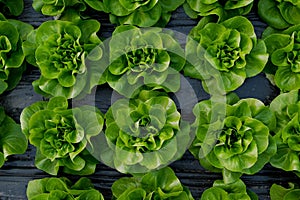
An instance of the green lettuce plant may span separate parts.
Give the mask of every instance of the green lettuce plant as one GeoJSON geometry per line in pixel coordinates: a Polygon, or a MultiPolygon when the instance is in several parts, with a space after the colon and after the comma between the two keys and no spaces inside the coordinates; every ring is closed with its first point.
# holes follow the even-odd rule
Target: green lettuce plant
{"type": "Polygon", "coordinates": [[[263,34],[263,38],[267,47],[267,50],[270,55],[269,61],[264,70],[274,82],[277,87],[284,92],[286,92],[297,89],[300,89],[300,25],[295,25],[283,31],[277,31],[271,28],[266,29],[263,34]]]}
{"type": "Polygon", "coordinates": [[[185,62],[184,51],[172,35],[172,32],[166,31],[159,28],[152,28],[142,29],[129,25],[124,25],[116,28],[109,43],[110,51],[110,64],[107,70],[107,81],[110,86],[119,93],[127,97],[131,97],[136,90],[143,86],[147,86],[156,89],[163,89],[168,92],[175,92],[179,90],[180,86],[180,75],[179,71],[184,67],[185,62]]]}
{"type": "Polygon", "coordinates": [[[92,87],[98,84],[100,76],[95,78],[101,69],[102,49],[100,46],[100,40],[97,34],[100,28],[100,24],[97,20],[81,20],[76,23],[59,20],[52,20],[44,22],[36,29],[30,33],[26,42],[24,42],[23,46],[27,60],[30,64],[37,66],[40,70],[41,74],[39,79],[33,82],[33,86],[36,92],[47,97],[58,96],[63,96],[67,98],[72,98],[76,97],[80,94],[89,93],[92,87]],[[98,61],[98,65],[89,65],[89,61],[98,61]]]}
{"type": "Polygon", "coordinates": [[[251,10],[253,6],[253,0],[238,0],[240,1],[232,0],[210,0],[212,1],[204,0],[187,0],[184,4],[184,9],[187,15],[192,18],[195,19],[199,17],[200,16],[209,16],[216,17],[219,22],[235,16],[247,15],[251,10]]]}
{"type": "Polygon", "coordinates": [[[223,180],[218,180],[214,181],[213,185],[211,188],[207,189],[203,192],[200,200],[231,200],[235,199],[242,200],[258,200],[258,199],[257,195],[253,192],[247,189],[245,183],[240,179],[236,180],[238,181],[229,184],[225,184],[223,180]]]}
{"type": "Polygon", "coordinates": [[[190,152],[198,159],[203,167],[214,172],[222,172],[223,179],[226,184],[234,182],[243,174],[251,175],[259,172],[276,152],[276,143],[270,133],[276,127],[276,119],[274,113],[259,100],[251,98],[237,100],[231,100],[226,103],[220,102],[213,102],[210,100],[204,100],[195,105],[193,112],[197,119],[192,126],[196,133],[196,136],[190,148],[190,152]]]}
{"type": "Polygon", "coordinates": [[[105,115],[106,125],[105,136],[98,142],[100,147],[99,154],[94,156],[107,165],[123,173],[143,173],[169,165],[172,162],[181,158],[189,146],[192,139],[189,123],[181,120],[181,116],[177,109],[174,101],[164,93],[146,90],[142,90],[138,96],[129,100],[124,98],[114,102],[105,115]]]}
{"type": "Polygon", "coordinates": [[[289,184],[288,182],[289,187],[287,188],[286,188],[282,186],[277,184],[273,184],[270,189],[270,196],[271,200],[292,200],[299,199],[300,191],[299,185],[295,184],[290,182],[289,184]]]}
{"type": "Polygon", "coordinates": [[[113,198],[111,199],[118,200],[128,200],[137,199],[144,200],[153,199],[176,200],[194,200],[188,188],[182,185],[180,181],[175,174],[171,168],[167,167],[156,171],[149,172],[141,175],[135,175],[132,177],[124,177],[119,179],[113,183],[112,188],[113,198]]]}
{"type": "Polygon", "coordinates": [[[0,0],[0,13],[4,14],[6,16],[17,16],[21,15],[24,9],[24,1],[22,0],[0,0]]]}
{"type": "Polygon", "coordinates": [[[91,180],[85,177],[82,177],[77,181],[73,184],[72,181],[65,177],[61,177],[59,178],[55,177],[47,178],[38,179],[29,181],[27,188],[26,193],[28,200],[54,199],[61,199],[76,200],[85,199],[100,200],[104,200],[103,196],[98,190],[94,189],[94,185],[92,184],[91,180]]]}
{"type": "Polygon", "coordinates": [[[85,175],[94,173],[98,161],[90,153],[94,148],[92,142],[93,138],[100,134],[102,130],[104,122],[103,116],[97,108],[90,106],[83,106],[72,108],[73,109],[68,108],[68,103],[66,97],[54,97],[47,101],[38,101],[27,107],[21,112],[21,127],[23,132],[29,140],[32,145],[36,147],[35,163],[36,167],[52,175],[57,175],[60,169],[63,173],[85,175]]]}
{"type": "MultiPolygon", "coordinates": [[[[51,0],[53,1],[45,0],[33,0],[32,5],[33,9],[38,12],[42,13],[43,15],[56,17],[56,19],[61,19],[65,17],[66,16],[70,15],[75,16],[72,14],[77,14],[79,18],[80,12],[87,10],[86,9],[86,4],[81,0],[51,0]]],[[[69,19],[73,20],[70,16],[69,19]]]]}
{"type": "Polygon", "coordinates": [[[86,3],[95,10],[102,11],[109,13],[111,23],[119,25],[125,24],[129,24],[134,25],[141,27],[146,27],[155,26],[164,27],[169,21],[171,17],[171,13],[184,3],[184,0],[139,0],[135,1],[127,0],[100,0],[102,1],[85,0],[86,3]]]}
{"type": "Polygon", "coordinates": [[[270,26],[277,29],[285,29],[293,25],[299,24],[300,23],[299,18],[300,20],[300,3],[299,1],[287,0],[259,0],[258,3],[258,13],[261,19],[267,23],[270,26]]]}
{"type": "Polygon", "coordinates": [[[299,157],[300,149],[299,143],[300,139],[300,123],[299,125],[300,117],[300,109],[299,90],[294,90],[287,93],[283,93],[278,96],[272,101],[270,105],[270,109],[275,113],[277,120],[276,129],[274,130],[275,134],[275,138],[277,145],[277,151],[270,161],[271,165],[277,168],[282,169],[286,171],[291,171],[295,172],[300,177],[300,161],[299,157]]]}
{"type": "Polygon", "coordinates": [[[192,29],[189,35],[186,47],[186,52],[187,64],[184,68],[185,75],[194,78],[202,80],[202,83],[206,91],[210,93],[227,93],[236,89],[242,85],[246,78],[255,76],[263,70],[268,60],[268,53],[264,41],[257,38],[252,23],[246,18],[241,16],[237,16],[219,23],[211,22],[208,18],[204,18],[199,22],[197,26],[192,29]]]}
{"type": "Polygon", "coordinates": [[[0,168],[2,167],[7,159],[8,156],[18,154],[24,154],[27,149],[28,143],[26,138],[22,132],[20,125],[15,122],[12,118],[7,115],[6,114],[3,107],[1,105],[0,110],[0,168]]]}
{"type": "Polygon", "coordinates": [[[29,32],[33,30],[33,27],[29,24],[22,22],[18,20],[9,19],[7,20],[0,12],[0,94],[4,93],[5,91],[12,90],[19,82],[26,67],[25,57],[24,53],[22,49],[22,44],[26,37],[29,32]]]}

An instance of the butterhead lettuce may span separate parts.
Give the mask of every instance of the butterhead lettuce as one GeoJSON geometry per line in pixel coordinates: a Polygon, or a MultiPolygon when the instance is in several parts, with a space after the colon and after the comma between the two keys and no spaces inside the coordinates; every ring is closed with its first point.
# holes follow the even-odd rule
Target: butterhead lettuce
{"type": "Polygon", "coordinates": [[[204,100],[195,105],[193,112],[196,117],[193,127],[196,132],[196,136],[190,148],[191,153],[198,159],[203,167],[214,172],[222,172],[225,184],[234,182],[243,174],[254,174],[261,170],[264,166],[276,152],[276,144],[274,139],[270,133],[276,127],[276,119],[274,113],[260,101],[252,98],[224,103],[213,103],[209,100],[204,100]],[[219,112],[225,109],[225,112],[219,112]]]}
{"type": "Polygon", "coordinates": [[[193,18],[197,18],[200,16],[212,16],[217,18],[217,21],[223,21],[234,16],[236,16],[247,15],[251,10],[253,6],[253,0],[238,0],[240,1],[234,0],[187,0],[184,6],[185,11],[189,17],[193,18]]]}
{"type": "Polygon", "coordinates": [[[30,33],[27,40],[23,45],[27,61],[31,64],[37,66],[39,69],[41,74],[38,80],[33,81],[33,86],[36,92],[47,97],[58,96],[63,96],[67,98],[73,98],[83,93],[89,92],[93,86],[97,85],[99,80],[91,79],[92,75],[97,74],[101,64],[95,65],[88,65],[86,61],[89,57],[89,53],[93,51],[93,60],[100,60],[102,57],[102,49],[100,46],[100,40],[97,34],[100,28],[100,23],[97,21],[92,19],[90,20],[81,20],[75,23],[67,21],[57,20],[52,20],[44,22],[36,29],[30,33]]]}
{"type": "Polygon", "coordinates": [[[11,19],[7,20],[0,12],[0,95],[6,91],[14,89],[19,82],[26,67],[25,57],[24,53],[22,49],[22,44],[26,38],[26,37],[33,29],[32,25],[16,20],[11,19]]]}
{"type": "Polygon", "coordinates": [[[257,38],[252,24],[247,18],[240,16],[234,17],[219,23],[212,22],[208,18],[204,18],[190,31],[186,47],[186,54],[187,64],[184,68],[184,74],[190,77],[202,80],[202,84],[207,92],[212,93],[227,93],[240,87],[248,77],[252,77],[262,72],[268,60],[268,53],[264,41],[257,38]]]}
{"type": "Polygon", "coordinates": [[[82,177],[77,181],[73,184],[72,181],[65,177],[59,177],[61,178],[54,177],[49,178],[45,178],[33,180],[29,181],[27,188],[26,193],[28,200],[52,199],[69,199],[67,200],[83,199],[104,200],[103,196],[98,190],[94,189],[94,185],[92,184],[91,180],[85,177],[82,177]]]}
{"type": "Polygon", "coordinates": [[[118,100],[114,102],[105,115],[106,125],[105,136],[102,140],[100,155],[97,156],[103,163],[123,173],[143,173],[164,167],[175,161],[182,157],[192,140],[189,123],[181,119],[181,115],[177,110],[175,102],[163,92],[159,92],[142,90],[139,95],[129,100],[124,98],[118,100]]]}
{"type": "Polygon", "coordinates": [[[270,26],[276,29],[285,29],[289,27],[300,23],[299,19],[300,17],[300,3],[299,1],[289,0],[259,0],[258,3],[258,13],[261,19],[267,23],[270,26]]]}
{"type": "Polygon", "coordinates": [[[110,51],[110,64],[107,70],[107,81],[110,86],[119,93],[129,98],[142,86],[146,86],[155,89],[163,89],[168,92],[175,92],[179,90],[180,86],[180,72],[185,65],[184,51],[177,40],[172,36],[172,32],[166,31],[160,28],[149,28],[143,29],[129,25],[124,25],[116,28],[109,43],[110,51]]]}
{"type": "Polygon", "coordinates": [[[153,26],[164,27],[169,21],[171,17],[171,13],[184,3],[184,0],[104,0],[96,3],[90,0],[85,0],[92,8],[109,13],[110,17],[110,22],[114,24],[120,25],[125,24],[135,25],[141,27],[148,27],[153,26]]]}
{"type": "Polygon", "coordinates": [[[299,156],[300,148],[299,144],[300,138],[300,126],[299,121],[300,111],[299,90],[293,90],[287,93],[283,93],[278,96],[272,101],[270,105],[270,109],[276,114],[277,122],[275,131],[275,138],[277,145],[277,151],[270,161],[271,165],[277,168],[282,169],[286,171],[291,171],[295,172],[300,177],[300,161],[299,156]]]}
{"type": "Polygon", "coordinates": [[[183,185],[177,177],[173,170],[169,166],[156,171],[149,172],[145,174],[139,175],[135,175],[132,177],[124,177],[117,180],[113,183],[112,187],[113,199],[118,200],[127,200],[138,199],[143,200],[154,199],[177,200],[194,200],[188,188],[183,185]]]}
{"type": "Polygon", "coordinates": [[[83,106],[70,109],[66,98],[64,97],[54,97],[47,101],[39,101],[25,108],[21,114],[21,125],[23,133],[25,134],[31,144],[36,147],[35,163],[36,167],[52,175],[57,175],[60,170],[66,173],[71,174],[85,175],[94,173],[98,161],[93,157],[87,149],[87,145],[92,150],[93,148],[91,140],[94,137],[100,134],[102,130],[104,122],[103,116],[97,108],[90,106],[83,106]]]}
{"type": "Polygon", "coordinates": [[[293,90],[300,89],[300,25],[296,25],[282,31],[277,31],[271,28],[266,29],[263,35],[264,40],[267,48],[268,53],[270,54],[270,58],[268,63],[264,71],[268,74],[274,75],[274,83],[281,91],[286,92],[293,90]]]}

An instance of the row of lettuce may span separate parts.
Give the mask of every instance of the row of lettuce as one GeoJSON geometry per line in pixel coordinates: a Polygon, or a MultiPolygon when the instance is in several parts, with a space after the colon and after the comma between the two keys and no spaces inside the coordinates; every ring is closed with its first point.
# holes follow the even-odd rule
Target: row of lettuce
{"type": "MultiPolygon", "coordinates": [[[[219,1],[181,1],[153,0],[132,2],[124,0],[105,1],[41,1],[33,0],[33,8],[46,15],[55,16],[56,20],[46,21],[36,28],[26,23],[0,15],[0,93],[4,95],[18,84],[27,65],[36,66],[40,71],[40,77],[32,83],[34,90],[50,100],[35,103],[25,108],[20,115],[21,125],[16,124],[1,108],[1,141],[0,166],[2,166],[9,155],[25,153],[28,142],[36,147],[35,166],[51,175],[56,175],[60,172],[84,176],[93,174],[99,161],[123,173],[135,174],[130,178],[122,178],[114,183],[112,190],[115,199],[129,199],[139,197],[143,199],[193,199],[188,189],[182,185],[168,165],[174,161],[179,160],[188,149],[206,170],[222,174],[223,179],[215,181],[213,187],[202,193],[202,199],[257,199],[256,195],[247,189],[241,178],[242,174],[251,175],[256,174],[268,163],[277,168],[300,175],[299,151],[300,132],[299,121],[300,101],[299,97],[300,81],[300,46],[299,3],[292,1],[259,0],[258,11],[261,18],[270,25],[263,33],[261,39],[256,36],[252,23],[245,16],[253,7],[254,1],[227,2],[219,1]],[[168,94],[180,91],[182,74],[202,81],[203,88],[211,95],[210,99],[199,102],[193,106],[194,122],[189,122],[183,119],[174,100],[168,94]],[[246,78],[255,76],[264,71],[270,80],[282,92],[267,106],[258,99],[239,99],[233,92],[243,84],[246,78]],[[113,103],[106,113],[102,113],[97,107],[85,105],[71,108],[69,103],[72,99],[84,97],[100,84],[107,84],[124,97],[113,103]],[[171,13],[182,5],[191,18],[201,18],[197,26],[192,29],[183,48],[174,31],[161,28],[141,28],[152,26],[164,27],[170,21],[171,13]],[[118,25],[109,40],[101,41],[99,37],[100,23],[94,19],[83,20],[87,7],[109,14],[111,22],[118,25]]],[[[73,185],[67,178],[47,178],[30,182],[27,189],[28,199],[36,199],[52,197],[63,198],[71,197],[103,199],[103,195],[94,189],[89,179],[83,178],[73,185]]],[[[300,194],[298,187],[292,184],[287,189],[277,185],[272,186],[270,193],[272,199],[292,199],[300,194]]],[[[0,1],[4,8],[2,12],[17,15],[21,14],[22,1],[0,1]]]]}
{"type": "MultiPolygon", "coordinates": [[[[32,0],[32,6],[37,12],[41,12],[43,15],[52,16],[64,19],[71,19],[74,14],[78,16],[88,16],[89,9],[108,14],[111,23],[119,25],[124,24],[132,24],[140,27],[159,26],[165,26],[170,21],[173,10],[174,12],[178,7],[183,6],[186,13],[190,18],[195,19],[208,16],[213,16],[219,22],[238,15],[248,15],[252,9],[258,5],[258,13],[261,18],[271,26],[277,29],[284,29],[299,23],[299,13],[300,7],[298,1],[286,0],[259,0],[258,3],[253,0],[245,0],[237,1],[229,0],[223,1],[215,0],[211,1],[203,0],[148,0],[140,1],[118,0],[59,0],[52,1],[40,0],[32,0]]],[[[24,7],[24,0],[14,0],[10,1],[6,0],[1,0],[0,3],[1,7],[0,11],[8,16],[18,16],[22,14],[24,7]]]]}

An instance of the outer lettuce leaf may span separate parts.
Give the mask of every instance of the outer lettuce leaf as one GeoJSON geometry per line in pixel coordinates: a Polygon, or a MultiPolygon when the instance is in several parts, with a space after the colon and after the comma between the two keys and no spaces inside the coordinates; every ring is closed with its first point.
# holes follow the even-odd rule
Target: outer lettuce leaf
{"type": "Polygon", "coordinates": [[[274,75],[274,79],[275,83],[283,92],[286,92],[300,88],[299,80],[300,82],[300,65],[299,52],[300,46],[299,48],[300,40],[300,25],[295,25],[283,31],[273,31],[269,28],[264,34],[264,40],[266,44],[268,52],[270,55],[270,59],[266,68],[266,73],[274,75]]]}
{"type": "Polygon", "coordinates": [[[238,181],[229,184],[225,184],[224,181],[220,180],[216,180],[211,188],[205,190],[201,196],[201,200],[208,200],[206,199],[213,200],[235,200],[233,199],[240,200],[258,200],[258,198],[256,194],[246,189],[246,185],[244,183],[241,179],[236,180],[238,181]]]}
{"type": "Polygon", "coordinates": [[[16,87],[19,82],[26,67],[25,57],[24,53],[22,49],[22,44],[26,37],[29,32],[33,30],[33,27],[29,24],[22,22],[18,20],[7,20],[0,12],[0,41],[1,45],[0,50],[0,95],[6,91],[11,90],[16,87]]]}
{"type": "Polygon", "coordinates": [[[26,193],[28,200],[49,199],[86,199],[101,200],[105,200],[102,194],[94,188],[94,186],[91,182],[91,180],[85,177],[80,178],[78,181],[73,184],[68,178],[64,177],[59,178],[54,177],[50,178],[45,178],[34,180],[29,181],[27,188],[26,193]]]}
{"type": "Polygon", "coordinates": [[[300,106],[299,95],[298,90],[293,90],[287,93],[283,93],[278,96],[272,101],[270,105],[270,109],[275,113],[277,120],[277,124],[275,132],[275,137],[277,145],[277,152],[270,161],[271,165],[277,168],[282,169],[286,171],[292,171],[296,173],[300,172],[300,168],[299,151],[300,151],[299,144],[299,138],[300,140],[299,131],[299,116],[300,106]]]}
{"type": "Polygon", "coordinates": [[[102,73],[101,73],[102,57],[103,53],[99,38],[96,34],[100,28],[100,24],[95,20],[82,20],[75,23],[66,21],[55,20],[42,23],[37,29],[30,33],[28,39],[23,45],[26,56],[28,62],[38,67],[41,72],[41,77],[32,83],[36,92],[47,97],[58,96],[63,96],[67,98],[72,98],[89,93],[93,87],[99,83],[102,73]],[[97,62],[97,64],[92,64],[97,62]]]}
{"type": "Polygon", "coordinates": [[[71,21],[75,18],[80,17],[79,16],[81,12],[86,10],[86,4],[81,0],[56,0],[52,1],[42,0],[33,0],[32,5],[35,11],[42,13],[43,15],[56,17],[56,19],[60,19],[67,18],[71,21]]]}
{"type": "Polygon", "coordinates": [[[196,132],[196,137],[190,148],[191,153],[198,159],[203,167],[215,172],[222,172],[224,183],[230,183],[234,182],[243,174],[254,174],[260,171],[276,152],[276,145],[275,140],[271,137],[270,132],[275,129],[276,123],[275,115],[259,100],[249,98],[240,100],[232,104],[216,103],[212,104],[211,100],[205,100],[200,102],[195,106],[193,111],[196,119],[193,125],[196,132]],[[226,113],[223,111],[225,106],[226,113]]]}
{"type": "Polygon", "coordinates": [[[94,173],[96,165],[98,162],[87,149],[87,145],[92,152],[93,150],[92,139],[101,133],[103,127],[104,121],[102,114],[97,108],[89,106],[84,106],[68,109],[68,104],[65,97],[52,97],[49,102],[37,102],[25,108],[21,114],[21,127],[23,132],[29,140],[29,142],[37,148],[35,159],[35,163],[36,167],[52,175],[57,175],[60,169],[66,173],[84,175],[94,173]]]}
{"type": "Polygon", "coordinates": [[[134,26],[128,25],[124,25],[116,28],[109,43],[110,49],[110,64],[107,70],[107,81],[111,87],[119,93],[129,98],[133,96],[140,88],[146,86],[155,89],[163,89],[168,92],[175,92],[179,90],[180,86],[180,76],[179,72],[183,67],[185,63],[184,52],[179,43],[172,37],[172,33],[166,32],[159,28],[154,28],[140,29],[134,26]]]}
{"type": "Polygon", "coordinates": [[[6,16],[17,16],[21,15],[24,9],[24,1],[22,0],[0,0],[0,13],[2,13],[6,16]]]}
{"type": "Polygon", "coordinates": [[[118,0],[103,0],[103,5],[102,3],[96,4],[92,4],[91,7],[97,10],[104,11],[110,14],[110,19],[111,23],[119,25],[127,24],[134,25],[141,27],[146,27],[155,26],[164,27],[170,21],[171,13],[184,3],[184,0],[144,0],[140,1],[118,0]]]}
{"type": "Polygon", "coordinates": [[[247,15],[251,10],[253,5],[253,0],[243,0],[239,1],[229,0],[225,1],[217,0],[213,1],[199,0],[187,0],[185,4],[184,5],[184,9],[187,15],[194,19],[199,17],[200,16],[211,16],[216,17],[218,22],[220,22],[235,16],[247,15]]]}
{"type": "Polygon", "coordinates": [[[175,103],[164,93],[142,90],[139,97],[129,99],[120,99],[113,103],[105,115],[106,125],[105,135],[98,139],[95,143],[99,144],[99,150],[93,155],[105,164],[123,173],[144,173],[152,170],[161,168],[166,166],[182,157],[186,150],[189,146],[192,139],[189,123],[182,120],[180,114],[177,110],[175,103]]]}
{"type": "Polygon", "coordinates": [[[293,25],[299,24],[300,10],[300,5],[298,1],[282,0],[260,0],[258,3],[258,13],[262,20],[263,20],[270,26],[277,29],[285,29],[293,25]]]}
{"type": "Polygon", "coordinates": [[[23,134],[20,125],[16,123],[13,119],[6,115],[3,107],[0,107],[0,168],[2,167],[7,159],[8,156],[18,154],[24,154],[27,149],[27,147],[28,143],[26,138],[23,134]]]}
{"type": "Polygon", "coordinates": [[[270,196],[271,200],[293,200],[299,198],[300,192],[299,186],[295,184],[291,183],[289,183],[289,188],[286,188],[282,186],[277,184],[273,184],[270,189],[270,196]]]}
{"type": "Polygon", "coordinates": [[[192,200],[194,199],[188,189],[180,183],[180,180],[176,176],[172,169],[168,167],[155,171],[149,172],[145,174],[139,175],[135,175],[132,177],[124,177],[119,179],[113,183],[112,187],[113,199],[124,200],[129,200],[138,198],[144,200],[149,199],[184,200],[192,200]]]}
{"type": "Polygon", "coordinates": [[[187,64],[184,68],[185,75],[202,80],[202,83],[206,91],[211,94],[219,93],[224,94],[235,90],[243,84],[246,78],[255,76],[263,70],[268,60],[268,53],[264,41],[260,40],[257,40],[253,26],[247,18],[241,16],[237,16],[219,23],[211,22],[211,18],[204,18],[199,22],[197,26],[192,29],[189,35],[186,47],[186,54],[187,64]]]}

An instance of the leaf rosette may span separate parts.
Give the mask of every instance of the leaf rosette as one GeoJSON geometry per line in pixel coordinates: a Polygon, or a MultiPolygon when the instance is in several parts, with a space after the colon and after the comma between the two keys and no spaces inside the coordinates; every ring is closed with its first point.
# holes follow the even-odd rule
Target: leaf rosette
{"type": "Polygon", "coordinates": [[[204,18],[199,22],[197,26],[192,29],[189,35],[186,47],[186,52],[187,64],[184,68],[185,75],[202,80],[202,84],[207,92],[212,93],[227,93],[236,89],[242,85],[246,78],[255,76],[263,70],[268,60],[268,53],[264,41],[257,39],[253,26],[247,18],[240,16],[236,16],[220,23],[211,22],[209,18],[204,18]]]}
{"type": "Polygon", "coordinates": [[[26,138],[22,132],[20,125],[15,122],[12,118],[7,115],[6,114],[3,107],[1,105],[0,110],[0,168],[2,167],[7,159],[8,156],[18,154],[24,154],[27,149],[28,143],[26,138]]]}
{"type": "Polygon", "coordinates": [[[230,200],[234,199],[245,200],[258,200],[258,199],[257,195],[253,192],[247,189],[245,183],[240,179],[236,180],[238,181],[229,184],[225,184],[223,180],[215,180],[212,187],[207,189],[203,192],[200,200],[230,200]]]}
{"type": "Polygon", "coordinates": [[[55,176],[50,178],[45,178],[33,180],[29,181],[27,188],[26,193],[28,200],[52,199],[69,199],[67,200],[83,199],[104,200],[103,196],[98,190],[94,189],[94,185],[92,184],[91,180],[85,177],[81,178],[73,184],[72,181],[65,177],[56,178],[55,176]]]}
{"type": "Polygon", "coordinates": [[[141,175],[135,175],[132,177],[124,177],[117,180],[113,183],[112,188],[113,198],[111,199],[118,200],[124,200],[139,199],[143,200],[154,199],[177,200],[194,200],[188,188],[181,184],[180,180],[178,179],[176,175],[171,168],[167,167],[156,171],[149,172],[145,174],[141,175]]]}
{"type": "Polygon", "coordinates": [[[47,102],[43,101],[34,103],[23,110],[21,114],[21,125],[23,133],[26,135],[32,145],[36,147],[35,163],[36,167],[52,175],[57,175],[60,169],[65,173],[71,174],[86,175],[94,173],[98,161],[89,153],[94,147],[92,144],[91,140],[102,132],[104,121],[103,116],[97,108],[90,106],[84,106],[68,109],[68,103],[65,97],[53,97],[47,102]]]}
{"type": "Polygon", "coordinates": [[[184,3],[184,0],[102,0],[97,2],[90,0],[85,0],[88,5],[94,9],[99,11],[103,11],[109,14],[111,23],[119,25],[127,24],[134,25],[141,27],[151,27],[149,26],[164,27],[168,23],[171,17],[171,13],[184,3]]]}
{"type": "Polygon", "coordinates": [[[192,126],[196,132],[196,136],[190,148],[190,152],[198,159],[203,167],[214,172],[222,172],[225,184],[234,182],[243,174],[251,175],[256,173],[261,170],[264,166],[276,152],[276,144],[274,139],[269,132],[274,129],[276,125],[276,119],[274,113],[260,101],[256,99],[249,98],[236,101],[230,101],[226,104],[217,102],[213,104],[211,100],[205,100],[200,102],[195,106],[193,111],[196,119],[192,126]],[[221,112],[225,107],[226,113],[221,112]]]}
{"type": "Polygon", "coordinates": [[[110,64],[107,70],[107,81],[110,86],[119,93],[127,97],[131,97],[136,90],[143,86],[146,86],[155,89],[163,89],[168,92],[175,92],[179,90],[180,86],[180,75],[179,71],[184,67],[185,62],[184,51],[172,35],[172,32],[165,31],[159,28],[152,28],[142,29],[129,25],[124,25],[116,28],[109,43],[110,51],[110,64]]]}
{"type": "Polygon", "coordinates": [[[47,97],[58,96],[63,96],[67,98],[74,98],[81,94],[90,92],[92,87],[98,84],[99,79],[90,78],[99,73],[102,57],[102,51],[101,42],[97,35],[100,28],[100,23],[95,20],[82,20],[76,23],[59,20],[51,20],[43,23],[35,30],[32,32],[23,46],[27,57],[27,61],[33,65],[37,66],[40,70],[41,75],[39,79],[33,82],[33,86],[36,92],[47,97]],[[89,65],[88,61],[93,61],[97,60],[99,65],[89,65]]]}
{"type": "Polygon", "coordinates": [[[278,96],[272,101],[270,105],[270,109],[275,113],[277,120],[277,125],[275,131],[275,139],[277,143],[277,152],[270,161],[271,165],[277,168],[282,169],[286,171],[294,171],[300,177],[300,161],[299,157],[300,149],[299,143],[300,139],[300,116],[300,107],[299,94],[298,90],[294,90],[287,93],[283,93],[278,96]]]}
{"type": "Polygon", "coordinates": [[[31,25],[17,20],[9,19],[8,21],[0,12],[0,95],[6,91],[11,90],[16,87],[19,82],[26,67],[25,57],[24,53],[22,49],[22,44],[25,39],[27,35],[33,28],[31,25]]]}
{"type": "Polygon", "coordinates": [[[299,21],[300,15],[300,3],[299,1],[289,0],[259,0],[258,3],[258,13],[261,19],[267,23],[270,26],[277,29],[285,29],[289,27],[300,23],[299,21]]]}
{"type": "Polygon", "coordinates": [[[251,10],[253,6],[253,0],[238,0],[240,1],[232,0],[209,0],[211,1],[205,0],[187,0],[185,4],[184,5],[184,9],[187,15],[192,18],[195,19],[199,17],[200,16],[209,16],[216,17],[218,22],[220,22],[235,16],[247,15],[251,10]]]}
{"type": "Polygon", "coordinates": [[[130,99],[120,99],[114,102],[105,115],[106,125],[105,136],[100,139],[101,147],[100,154],[95,156],[105,164],[118,170],[123,173],[143,173],[166,166],[182,157],[182,156],[188,148],[192,139],[190,131],[189,123],[182,120],[180,115],[173,100],[164,93],[142,90],[138,97],[130,99]]]}
{"type": "Polygon", "coordinates": [[[283,31],[277,31],[271,28],[266,30],[263,35],[265,43],[267,47],[268,52],[270,55],[270,59],[264,71],[268,74],[274,75],[274,82],[276,86],[280,88],[283,92],[286,92],[297,89],[300,89],[300,25],[295,25],[283,31]]]}
{"type": "Polygon", "coordinates": [[[22,0],[0,0],[0,13],[4,14],[6,16],[17,16],[21,15],[24,9],[24,1],[22,0]]]}

